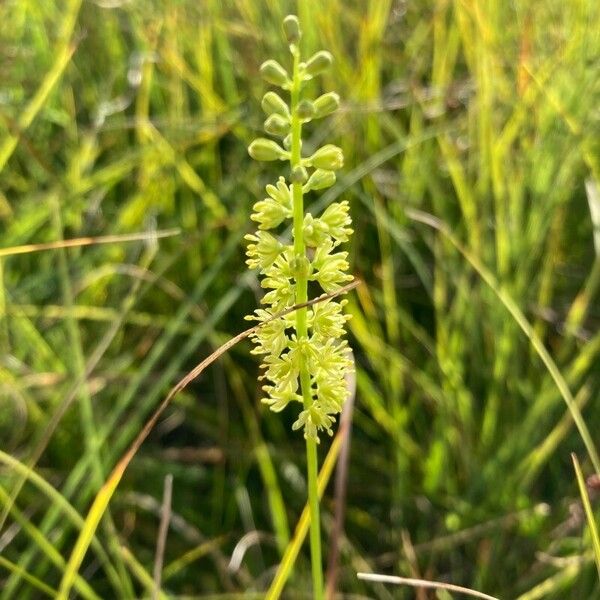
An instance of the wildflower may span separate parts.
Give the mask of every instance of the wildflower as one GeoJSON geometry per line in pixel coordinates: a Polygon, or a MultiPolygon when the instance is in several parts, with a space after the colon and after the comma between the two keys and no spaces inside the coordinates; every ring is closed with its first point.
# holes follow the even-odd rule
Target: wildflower
{"type": "Polygon", "coordinates": [[[299,98],[297,91],[307,81],[323,71],[332,63],[332,57],[327,51],[318,52],[305,63],[300,63],[297,44],[301,34],[297,18],[290,15],[284,22],[284,30],[295,60],[292,76],[277,61],[269,60],[261,66],[261,73],[267,81],[286,90],[295,90],[289,106],[277,92],[269,91],[262,97],[262,107],[267,116],[264,125],[266,133],[283,139],[283,146],[266,138],[257,138],[249,146],[249,154],[258,161],[288,160],[290,164],[289,181],[280,176],[277,182],[266,186],[266,197],[254,204],[251,219],[258,224],[258,231],[247,236],[247,265],[260,270],[261,286],[267,291],[261,301],[264,306],[249,318],[265,324],[253,333],[254,353],[262,357],[264,402],[276,413],[297,402],[303,405],[292,428],[302,429],[307,440],[317,441],[322,430],[331,435],[336,416],[341,410],[348,393],[344,375],[352,368],[346,343],[343,339],[346,317],[342,311],[347,302],[328,299],[275,320],[274,315],[307,299],[308,281],[316,282],[325,293],[337,290],[353,278],[348,273],[347,252],[337,249],[352,233],[348,201],[331,203],[320,216],[294,210],[294,201],[302,201],[302,195],[331,187],[336,181],[335,171],[342,168],[344,160],[342,149],[332,144],[326,144],[307,157],[302,157],[301,129],[303,125],[332,113],[339,105],[339,96],[334,92],[325,93],[314,100],[299,98]],[[294,239],[292,244],[286,244],[275,230],[291,221],[293,225],[294,239]]]}

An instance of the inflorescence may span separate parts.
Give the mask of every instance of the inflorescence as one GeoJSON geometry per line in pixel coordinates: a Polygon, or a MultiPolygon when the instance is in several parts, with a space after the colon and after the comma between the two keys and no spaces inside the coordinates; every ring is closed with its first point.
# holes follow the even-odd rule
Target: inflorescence
{"type": "MultiPolygon", "coordinates": [[[[267,60],[259,70],[266,81],[290,93],[290,105],[274,91],[266,92],[261,103],[267,117],[263,127],[268,134],[282,140],[281,144],[266,138],[255,139],[248,148],[249,154],[258,161],[290,161],[288,181],[281,175],[276,183],[266,186],[267,197],[255,203],[251,217],[258,225],[258,231],[247,236],[247,264],[263,276],[261,284],[267,291],[261,302],[267,306],[248,318],[263,322],[280,312],[306,300],[308,282],[316,282],[326,294],[337,290],[353,278],[348,273],[347,252],[339,250],[339,246],[348,240],[352,232],[347,201],[331,203],[319,217],[303,210],[304,194],[332,187],[336,180],[335,171],[343,167],[343,152],[338,146],[326,144],[307,157],[302,157],[302,125],[331,114],[339,107],[339,96],[334,92],[325,93],[314,100],[302,99],[301,92],[305,84],[332,64],[330,52],[320,51],[305,62],[300,62],[300,30],[296,16],[288,16],[284,21],[284,29],[293,59],[293,71],[291,75],[275,60],[267,60]],[[293,244],[287,244],[273,231],[288,224],[291,219],[293,227],[293,244]]],[[[263,355],[265,403],[275,412],[282,411],[289,403],[300,402],[304,406],[292,428],[303,428],[305,438],[318,441],[319,432],[325,429],[331,436],[335,417],[341,410],[348,393],[345,375],[352,366],[347,343],[342,337],[347,316],[342,312],[346,301],[327,299],[305,308],[272,321],[257,329],[252,340],[257,344],[252,353],[263,355]]]]}

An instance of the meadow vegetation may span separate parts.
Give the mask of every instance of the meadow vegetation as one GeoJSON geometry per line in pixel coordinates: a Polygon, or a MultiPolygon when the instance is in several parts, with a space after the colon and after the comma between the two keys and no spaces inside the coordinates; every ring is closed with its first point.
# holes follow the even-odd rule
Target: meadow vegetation
{"type": "Polygon", "coordinates": [[[247,338],[231,348],[177,394],[127,466],[77,566],[72,555],[94,499],[161,400],[195,365],[244,328],[263,294],[257,276],[245,267],[245,235],[255,230],[250,209],[281,168],[251,161],[246,148],[262,129],[260,64],[267,58],[288,59],[280,22],[290,11],[300,15],[307,54],[326,47],[336,62],[310,89],[312,97],[334,88],[342,99],[341,109],[317,128],[306,127],[306,149],[332,142],[342,147],[346,163],[335,184],[309,205],[315,215],[333,201],[349,201],[354,233],[348,246],[350,271],[363,283],[347,295],[348,335],[356,363],[348,457],[340,452],[341,438],[323,436],[319,445],[324,572],[333,547],[340,553],[336,588],[344,597],[446,599],[451,595],[358,580],[357,571],[448,581],[509,600],[600,598],[600,547],[593,520],[598,516],[600,399],[600,4],[595,0],[505,2],[498,0],[297,0],[144,0],[4,0],[0,10],[0,600],[55,597],[70,577],[74,593],[86,599],[152,596],[157,542],[166,477],[172,476],[171,514],[160,571],[160,598],[263,598],[275,578],[287,599],[312,597],[306,516],[298,524],[307,496],[304,438],[290,428],[298,415],[262,406],[257,361],[247,338]],[[335,458],[347,467],[347,483],[334,492],[335,458]],[[343,532],[335,523],[344,506],[343,532]]]}

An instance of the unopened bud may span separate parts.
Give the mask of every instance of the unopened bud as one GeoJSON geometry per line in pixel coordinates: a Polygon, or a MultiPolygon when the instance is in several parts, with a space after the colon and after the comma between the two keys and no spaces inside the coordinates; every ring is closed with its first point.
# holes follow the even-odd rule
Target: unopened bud
{"type": "Polygon", "coordinates": [[[277,136],[281,137],[285,137],[289,133],[290,125],[288,120],[280,115],[276,114],[273,114],[268,117],[264,123],[264,128],[267,133],[277,136]]]}
{"type": "Polygon", "coordinates": [[[343,167],[344,159],[342,149],[332,144],[328,144],[318,149],[309,159],[311,165],[319,169],[330,170],[337,170],[343,167]]]}
{"type": "Polygon", "coordinates": [[[286,150],[291,150],[292,141],[292,137],[291,134],[288,134],[284,139],[283,141],[283,145],[286,150]]]}
{"type": "Polygon", "coordinates": [[[289,110],[287,105],[283,99],[276,93],[272,91],[268,91],[263,97],[261,105],[264,111],[267,115],[278,114],[286,117],[289,116],[289,110]]]}
{"type": "Polygon", "coordinates": [[[338,109],[340,101],[339,95],[333,91],[319,96],[313,103],[315,113],[313,118],[320,118],[329,115],[338,109]]]}
{"type": "Polygon", "coordinates": [[[297,107],[297,113],[300,118],[306,121],[311,119],[315,113],[315,109],[312,102],[308,100],[301,100],[297,107]]]}
{"type": "Polygon", "coordinates": [[[248,148],[249,155],[256,160],[263,161],[285,160],[289,157],[289,153],[282,148],[274,141],[264,138],[257,138],[252,142],[248,148]]]}
{"type": "Polygon", "coordinates": [[[306,169],[302,166],[297,166],[292,169],[290,181],[294,183],[300,183],[304,184],[308,178],[308,174],[306,169]]]}
{"type": "Polygon", "coordinates": [[[281,87],[286,87],[290,83],[288,75],[286,71],[277,61],[270,59],[263,63],[260,68],[260,72],[263,78],[268,82],[281,87]]]}
{"type": "Polygon", "coordinates": [[[319,218],[314,218],[311,213],[307,212],[305,215],[303,226],[303,231],[306,245],[312,248],[317,248],[325,242],[328,236],[326,227],[319,218]]]}
{"type": "Polygon", "coordinates": [[[295,15],[289,15],[284,18],[283,23],[283,27],[285,35],[289,44],[297,44],[301,37],[301,32],[298,19],[295,15]]]}
{"type": "Polygon", "coordinates": [[[294,269],[296,277],[305,279],[309,277],[312,271],[311,264],[308,258],[305,255],[295,256],[294,263],[294,269]]]}
{"type": "Polygon", "coordinates": [[[304,65],[304,70],[307,75],[312,76],[319,74],[331,66],[333,59],[332,55],[327,51],[319,51],[310,58],[304,65]]]}
{"type": "Polygon", "coordinates": [[[318,190],[328,188],[335,184],[336,180],[336,177],[334,172],[330,170],[316,169],[311,175],[303,189],[306,192],[313,190],[318,190]]]}

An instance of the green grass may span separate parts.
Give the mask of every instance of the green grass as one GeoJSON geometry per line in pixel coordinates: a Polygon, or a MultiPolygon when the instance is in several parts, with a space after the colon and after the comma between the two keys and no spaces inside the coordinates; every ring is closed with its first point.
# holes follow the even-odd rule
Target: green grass
{"type": "MultiPolygon", "coordinates": [[[[570,457],[574,451],[581,461],[580,485],[595,470],[600,422],[600,262],[585,181],[600,183],[600,5],[594,0],[517,3],[465,0],[319,2],[264,0],[135,2],[9,0],[0,4],[0,248],[0,276],[0,599],[30,599],[56,594],[84,519],[104,481],[170,388],[208,354],[246,327],[243,318],[259,303],[260,287],[244,265],[243,235],[251,229],[250,207],[271,177],[245,153],[261,126],[259,65],[267,55],[284,60],[279,29],[282,16],[296,10],[304,23],[307,51],[327,48],[338,61],[322,85],[338,91],[345,102],[324,136],[344,149],[347,167],[312,211],[339,197],[350,200],[356,233],[351,246],[352,271],[366,283],[349,296],[351,341],[357,361],[357,386],[338,591],[378,598],[426,598],[412,590],[357,580],[356,571],[447,581],[508,600],[592,598],[600,593],[593,519],[598,519],[597,497],[577,484],[570,457]],[[71,239],[135,233],[146,238],[65,248],[16,248],[71,239]],[[152,239],[152,231],[174,229],[180,233],[152,239]]],[[[310,553],[293,532],[306,530],[303,438],[290,432],[293,415],[273,415],[258,404],[257,365],[244,341],[210,367],[174,401],[125,472],[79,570],[74,589],[83,598],[150,596],[164,475],[173,473],[173,515],[167,541],[162,582],[164,597],[263,597],[282,557],[290,574],[284,597],[305,597],[310,585],[310,553]],[[260,542],[248,544],[239,570],[227,566],[241,537],[257,529],[260,542]]],[[[322,498],[324,553],[327,557],[335,507],[332,484],[322,498]]],[[[322,464],[331,444],[324,440],[319,451],[322,464]]]]}

